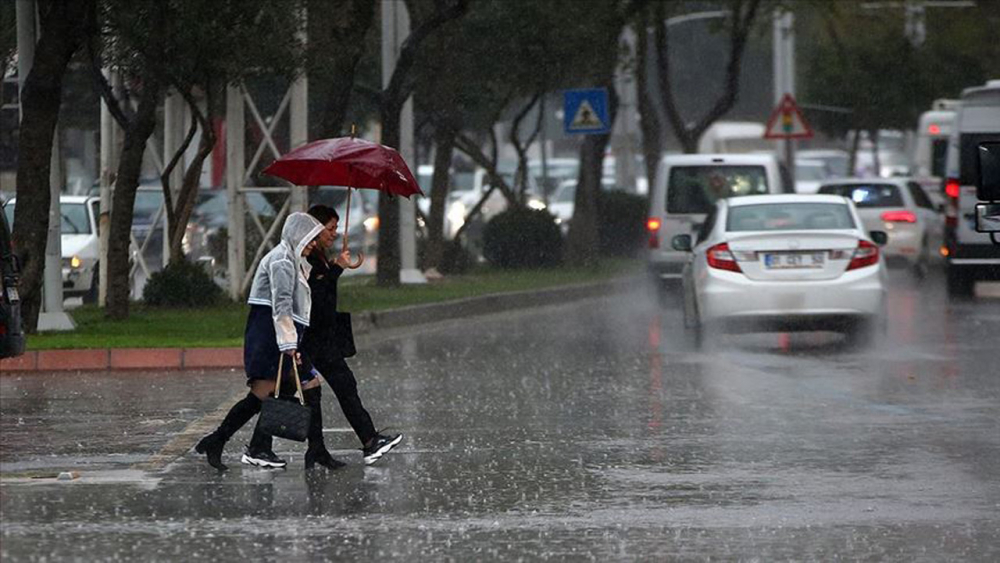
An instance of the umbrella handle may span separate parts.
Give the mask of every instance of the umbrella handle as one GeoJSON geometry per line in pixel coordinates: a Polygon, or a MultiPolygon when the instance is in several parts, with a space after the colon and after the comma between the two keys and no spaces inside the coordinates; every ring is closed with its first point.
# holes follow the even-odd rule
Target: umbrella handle
{"type": "Polygon", "coordinates": [[[347,268],[352,269],[357,269],[363,264],[365,257],[363,252],[359,252],[358,257],[356,263],[347,265],[347,268]]]}

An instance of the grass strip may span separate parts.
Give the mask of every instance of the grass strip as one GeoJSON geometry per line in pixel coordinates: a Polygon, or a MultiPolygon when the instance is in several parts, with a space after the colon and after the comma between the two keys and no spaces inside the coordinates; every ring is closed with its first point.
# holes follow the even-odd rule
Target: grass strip
{"type": "MultiPolygon", "coordinates": [[[[68,332],[48,332],[29,335],[27,343],[29,350],[113,348],[241,347],[248,306],[242,303],[229,303],[205,309],[179,309],[147,307],[137,302],[131,308],[129,318],[123,321],[112,321],[105,318],[103,310],[95,306],[83,306],[69,311],[77,325],[76,330],[68,332]]],[[[375,286],[374,276],[352,276],[341,279],[339,295],[339,309],[351,312],[375,311],[505,292],[520,291],[607,280],[640,272],[644,263],[640,260],[605,260],[593,268],[561,268],[541,270],[509,271],[482,269],[462,276],[451,276],[434,283],[387,288],[375,286]]]]}

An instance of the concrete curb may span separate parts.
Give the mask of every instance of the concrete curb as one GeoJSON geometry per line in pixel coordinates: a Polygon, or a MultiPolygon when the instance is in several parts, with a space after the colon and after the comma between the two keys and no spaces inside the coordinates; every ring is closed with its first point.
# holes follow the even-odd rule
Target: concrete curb
{"type": "MultiPolygon", "coordinates": [[[[637,278],[628,277],[608,281],[515,292],[492,294],[455,300],[381,311],[354,313],[351,317],[355,334],[361,335],[384,329],[398,328],[539,306],[558,304],[615,293],[633,286],[637,278]]],[[[29,351],[19,357],[0,360],[0,374],[42,371],[161,369],[190,369],[241,368],[243,364],[243,347],[228,348],[132,348],[29,351]]]]}

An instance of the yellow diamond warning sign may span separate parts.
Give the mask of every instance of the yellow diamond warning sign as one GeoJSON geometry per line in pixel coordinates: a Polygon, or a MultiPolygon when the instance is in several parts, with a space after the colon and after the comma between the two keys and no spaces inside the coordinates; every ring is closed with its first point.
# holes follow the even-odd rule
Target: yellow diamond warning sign
{"type": "Polygon", "coordinates": [[[767,123],[764,139],[798,139],[811,138],[813,134],[812,130],[804,119],[793,97],[789,94],[785,94],[767,123]]]}

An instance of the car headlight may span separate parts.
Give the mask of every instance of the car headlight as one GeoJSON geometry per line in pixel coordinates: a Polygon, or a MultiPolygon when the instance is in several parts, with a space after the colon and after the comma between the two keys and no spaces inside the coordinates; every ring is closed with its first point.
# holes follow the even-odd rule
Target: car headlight
{"type": "Polygon", "coordinates": [[[379,226],[379,216],[373,216],[364,220],[363,224],[367,232],[373,232],[377,230],[379,226]]]}
{"type": "Polygon", "coordinates": [[[74,269],[79,269],[82,265],[82,261],[80,257],[75,255],[70,258],[69,263],[70,267],[74,269]]]}
{"type": "Polygon", "coordinates": [[[542,201],[538,199],[533,198],[528,200],[527,205],[530,209],[537,210],[543,210],[547,208],[546,204],[542,201]]]}

